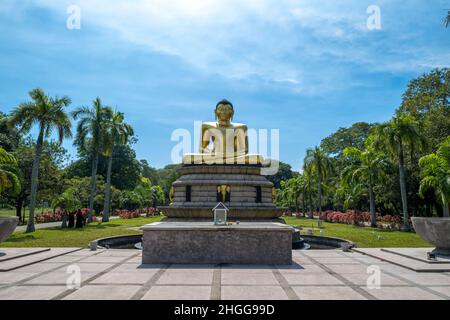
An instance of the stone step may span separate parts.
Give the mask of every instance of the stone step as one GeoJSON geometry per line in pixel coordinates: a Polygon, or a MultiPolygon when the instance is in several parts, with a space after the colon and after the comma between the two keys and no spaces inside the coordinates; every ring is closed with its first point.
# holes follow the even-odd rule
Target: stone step
{"type": "MultiPolygon", "coordinates": [[[[44,250],[42,251],[31,255],[27,255],[8,260],[4,260],[0,262],[0,272],[5,272],[17,269],[50,259],[73,252],[78,251],[83,249],[81,248],[40,248],[44,250]]],[[[5,248],[1,248],[0,251],[5,251],[5,248]]],[[[8,255],[8,253],[5,254],[8,255]]]]}

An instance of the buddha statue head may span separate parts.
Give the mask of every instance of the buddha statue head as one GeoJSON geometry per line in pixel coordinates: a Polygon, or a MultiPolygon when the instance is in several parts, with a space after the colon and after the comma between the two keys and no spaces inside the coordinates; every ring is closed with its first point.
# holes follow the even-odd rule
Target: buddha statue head
{"type": "Polygon", "coordinates": [[[224,126],[228,126],[233,118],[234,113],[234,109],[232,103],[225,99],[218,102],[215,109],[215,117],[219,124],[219,125],[224,126]]]}

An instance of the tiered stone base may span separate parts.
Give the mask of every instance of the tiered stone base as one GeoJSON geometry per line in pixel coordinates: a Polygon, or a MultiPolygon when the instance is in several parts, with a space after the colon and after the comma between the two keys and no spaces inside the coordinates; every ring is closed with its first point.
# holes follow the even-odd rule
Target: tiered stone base
{"type": "Polygon", "coordinates": [[[213,214],[212,210],[218,202],[217,195],[217,187],[223,185],[229,186],[231,190],[229,201],[224,203],[230,210],[227,217],[232,220],[273,219],[280,217],[283,213],[283,208],[278,208],[273,204],[272,195],[273,184],[260,174],[261,170],[261,166],[243,165],[192,165],[182,167],[182,175],[178,180],[173,183],[174,193],[173,203],[167,207],[159,207],[168,218],[189,219],[212,219],[213,214]],[[190,202],[187,198],[187,188],[190,188],[190,202]],[[257,188],[260,188],[260,199],[257,199],[257,188]]]}

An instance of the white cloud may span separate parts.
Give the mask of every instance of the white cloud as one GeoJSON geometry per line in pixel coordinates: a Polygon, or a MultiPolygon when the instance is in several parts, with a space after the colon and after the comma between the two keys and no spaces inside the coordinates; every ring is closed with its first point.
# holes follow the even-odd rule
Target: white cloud
{"type": "MultiPolygon", "coordinates": [[[[66,5],[76,3],[82,8],[82,24],[116,33],[122,41],[144,47],[150,50],[174,56],[202,71],[228,78],[244,78],[255,77],[289,86],[296,92],[313,93],[325,89],[331,89],[337,80],[345,83],[347,76],[326,68],[329,63],[339,67],[341,63],[349,63],[377,71],[408,68],[415,69],[425,66],[429,67],[443,64],[439,58],[430,58],[434,52],[430,49],[424,57],[408,56],[403,52],[388,54],[396,39],[405,35],[387,35],[385,40],[370,40],[373,35],[366,29],[366,4],[359,0],[340,1],[280,0],[142,0],[127,1],[123,0],[80,0],[76,1],[34,0],[38,4],[52,9],[59,14],[65,14],[66,5]],[[422,61],[413,65],[404,62],[412,59],[422,61]],[[323,76],[320,72],[326,72],[327,76],[323,76]]],[[[383,13],[388,9],[382,7],[383,13]]]]}

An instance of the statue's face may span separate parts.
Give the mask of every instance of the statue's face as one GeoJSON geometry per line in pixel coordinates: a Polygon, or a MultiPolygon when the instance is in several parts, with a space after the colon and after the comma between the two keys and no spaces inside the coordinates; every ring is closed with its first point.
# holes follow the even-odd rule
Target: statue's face
{"type": "Polygon", "coordinates": [[[216,112],[217,119],[218,119],[221,121],[228,121],[232,118],[233,114],[233,110],[231,106],[227,104],[221,104],[217,107],[216,112]]]}

